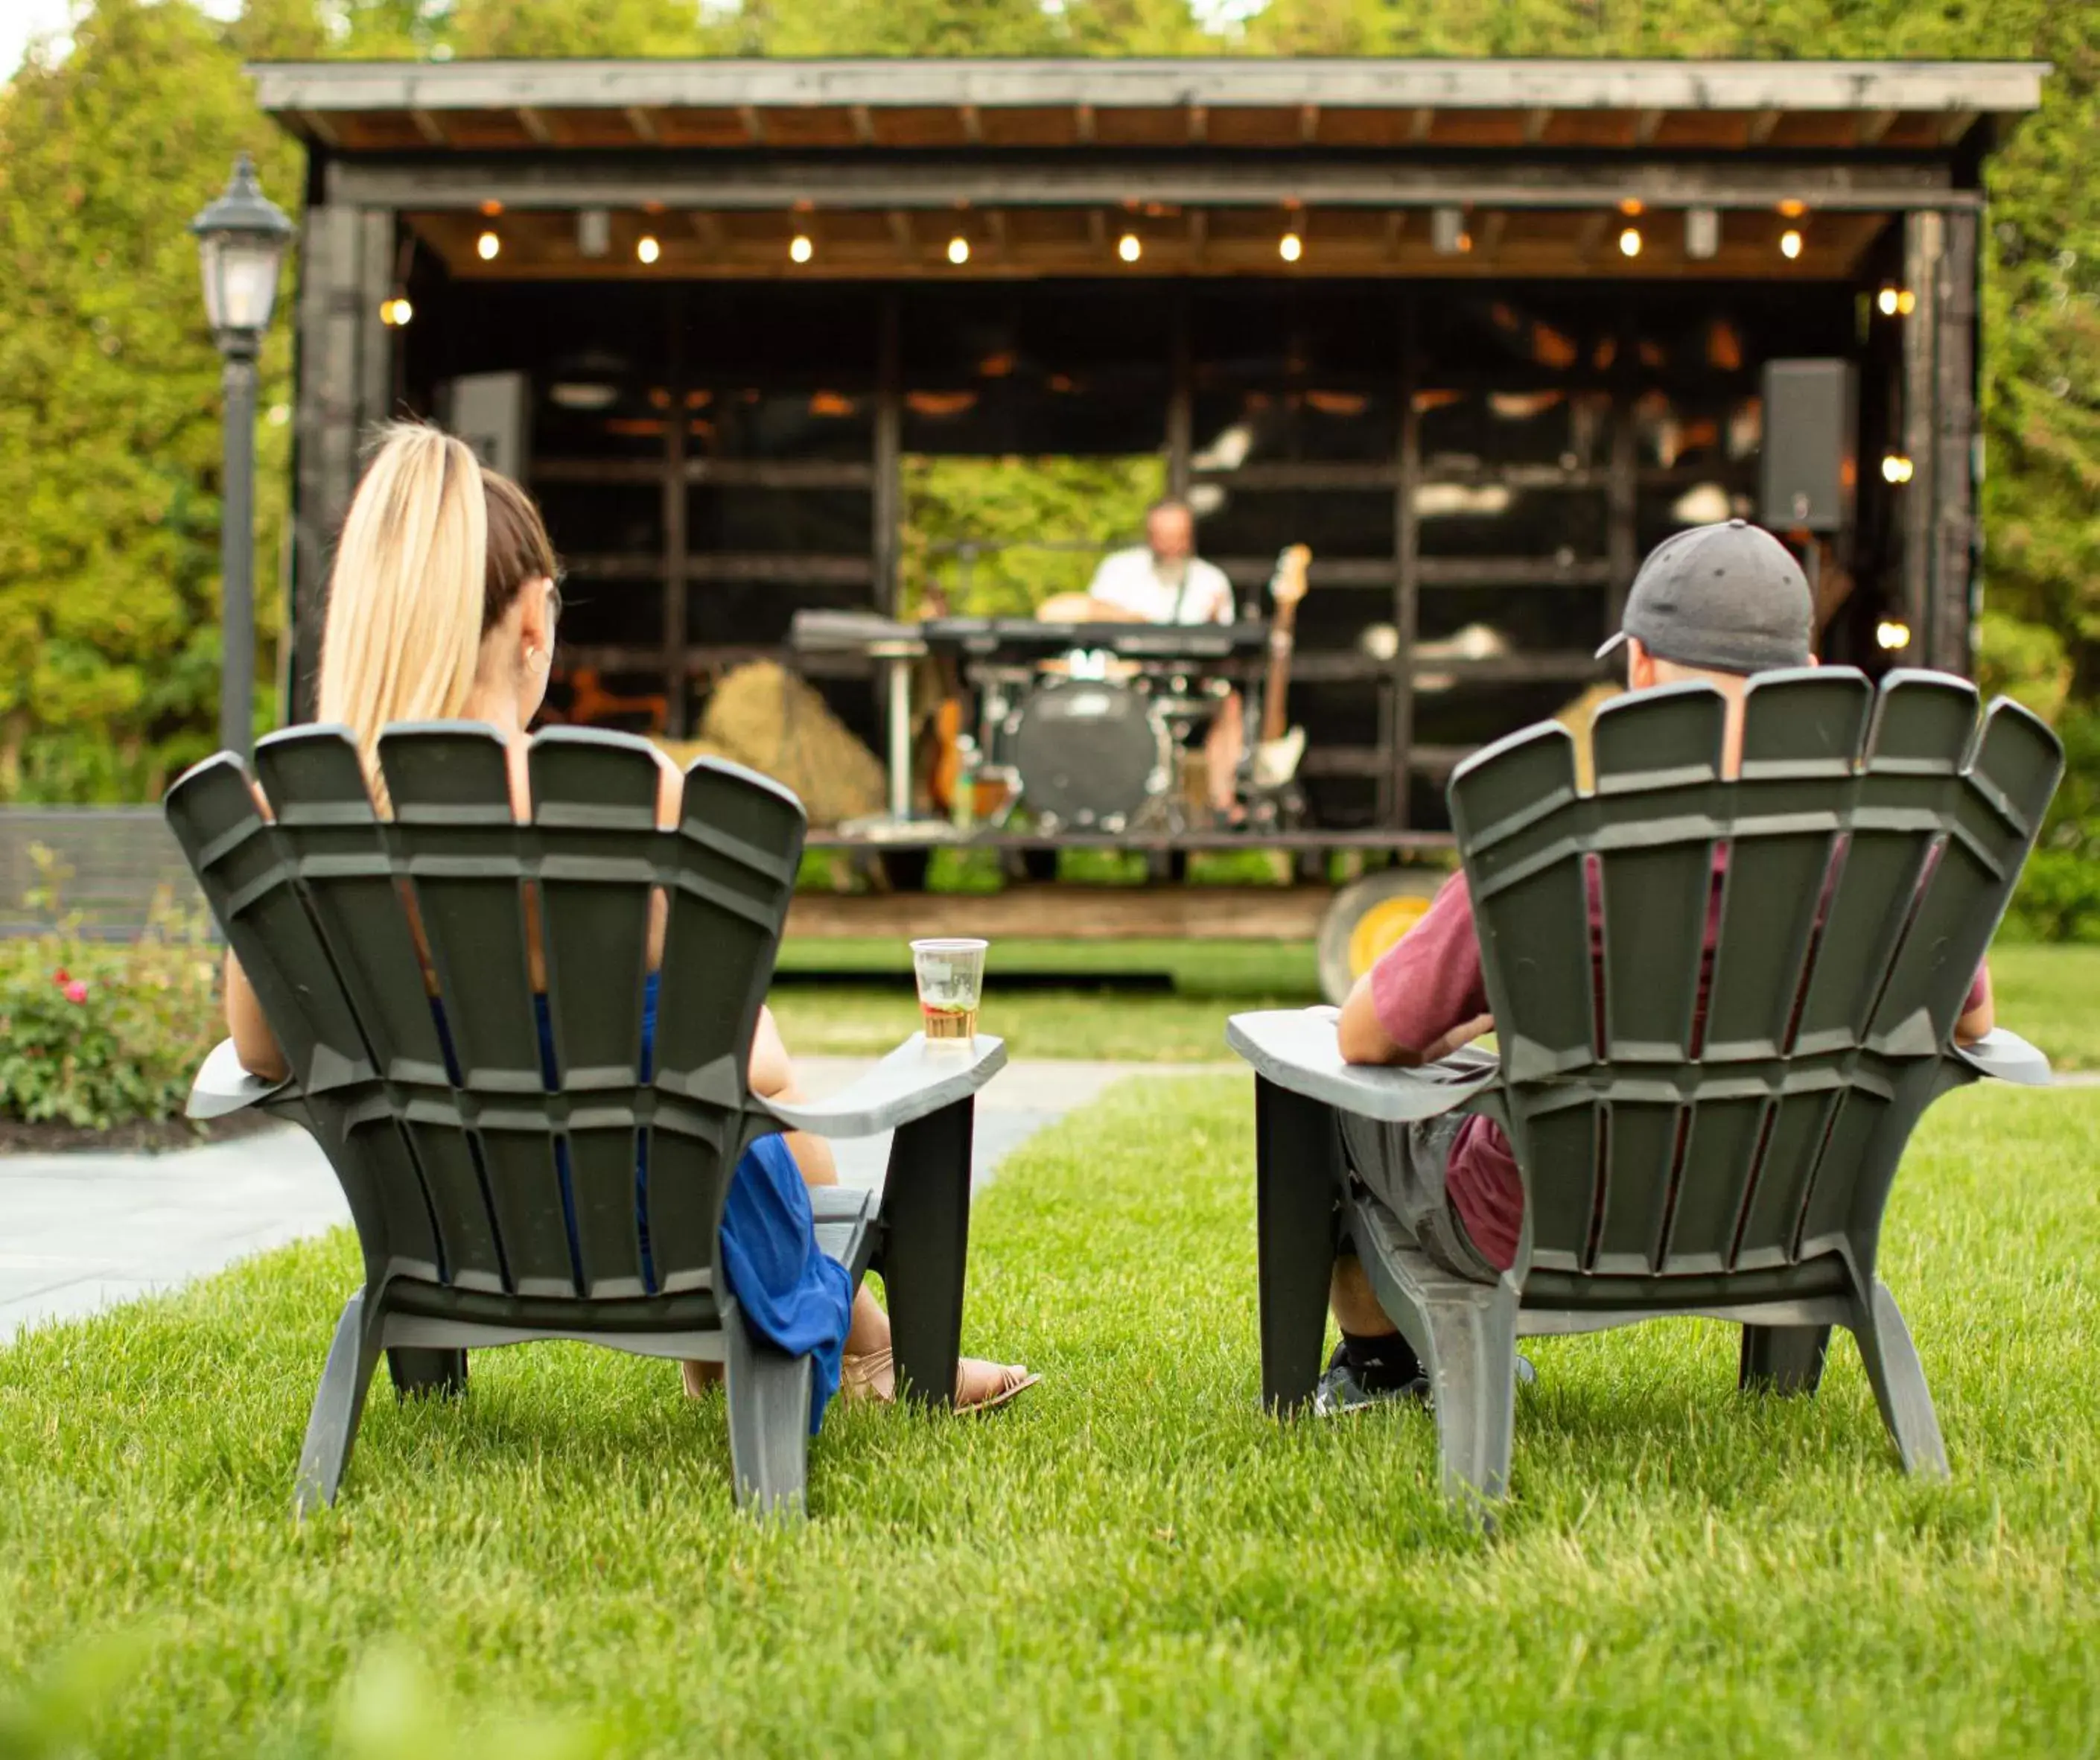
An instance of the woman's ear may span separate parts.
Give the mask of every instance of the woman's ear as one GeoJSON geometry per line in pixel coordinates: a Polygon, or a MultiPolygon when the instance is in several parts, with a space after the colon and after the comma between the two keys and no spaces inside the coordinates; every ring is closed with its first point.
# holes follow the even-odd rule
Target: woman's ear
{"type": "Polygon", "coordinates": [[[518,596],[520,649],[527,674],[544,678],[549,669],[554,640],[554,591],[551,581],[542,580],[527,583],[518,596]]]}

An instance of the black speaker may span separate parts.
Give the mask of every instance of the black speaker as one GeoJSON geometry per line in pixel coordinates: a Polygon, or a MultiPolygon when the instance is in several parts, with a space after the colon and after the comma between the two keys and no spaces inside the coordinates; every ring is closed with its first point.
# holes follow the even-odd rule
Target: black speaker
{"type": "Polygon", "coordinates": [[[1773,531],[1802,530],[1829,534],[1851,526],[1857,481],[1858,374],[1853,362],[1837,358],[1769,360],[1763,368],[1761,473],[1761,523],[1773,531]]]}

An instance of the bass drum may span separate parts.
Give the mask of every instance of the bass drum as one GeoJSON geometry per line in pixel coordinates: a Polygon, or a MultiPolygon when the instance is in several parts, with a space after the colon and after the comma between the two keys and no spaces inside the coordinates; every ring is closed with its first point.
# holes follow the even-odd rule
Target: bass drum
{"type": "Polygon", "coordinates": [[[1171,747],[1167,730],[1145,695],[1125,686],[1110,682],[1064,680],[1034,689],[1006,725],[1008,756],[1021,783],[1021,805],[1046,830],[1070,827],[1118,832],[1170,787],[1171,747]]]}

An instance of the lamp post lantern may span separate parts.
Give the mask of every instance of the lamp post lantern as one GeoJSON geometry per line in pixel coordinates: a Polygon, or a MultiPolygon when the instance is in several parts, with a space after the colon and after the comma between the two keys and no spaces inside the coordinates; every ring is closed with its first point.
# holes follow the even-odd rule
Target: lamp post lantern
{"type": "Polygon", "coordinates": [[[224,448],[222,532],[223,652],[220,718],[220,747],[247,757],[251,748],[254,667],[254,432],[258,379],[257,357],[275,305],[280,263],[294,228],[284,214],[261,192],[249,154],[238,157],[226,191],[190,223],[199,243],[206,315],[223,361],[224,448]]]}

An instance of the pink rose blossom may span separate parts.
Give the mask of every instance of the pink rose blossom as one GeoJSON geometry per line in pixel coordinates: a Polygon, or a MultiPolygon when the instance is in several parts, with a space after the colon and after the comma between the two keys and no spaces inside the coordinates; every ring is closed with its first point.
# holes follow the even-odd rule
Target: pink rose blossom
{"type": "Polygon", "coordinates": [[[77,1004],[86,1001],[88,993],[88,988],[86,982],[74,979],[65,985],[64,993],[68,1002],[77,1004]]]}

